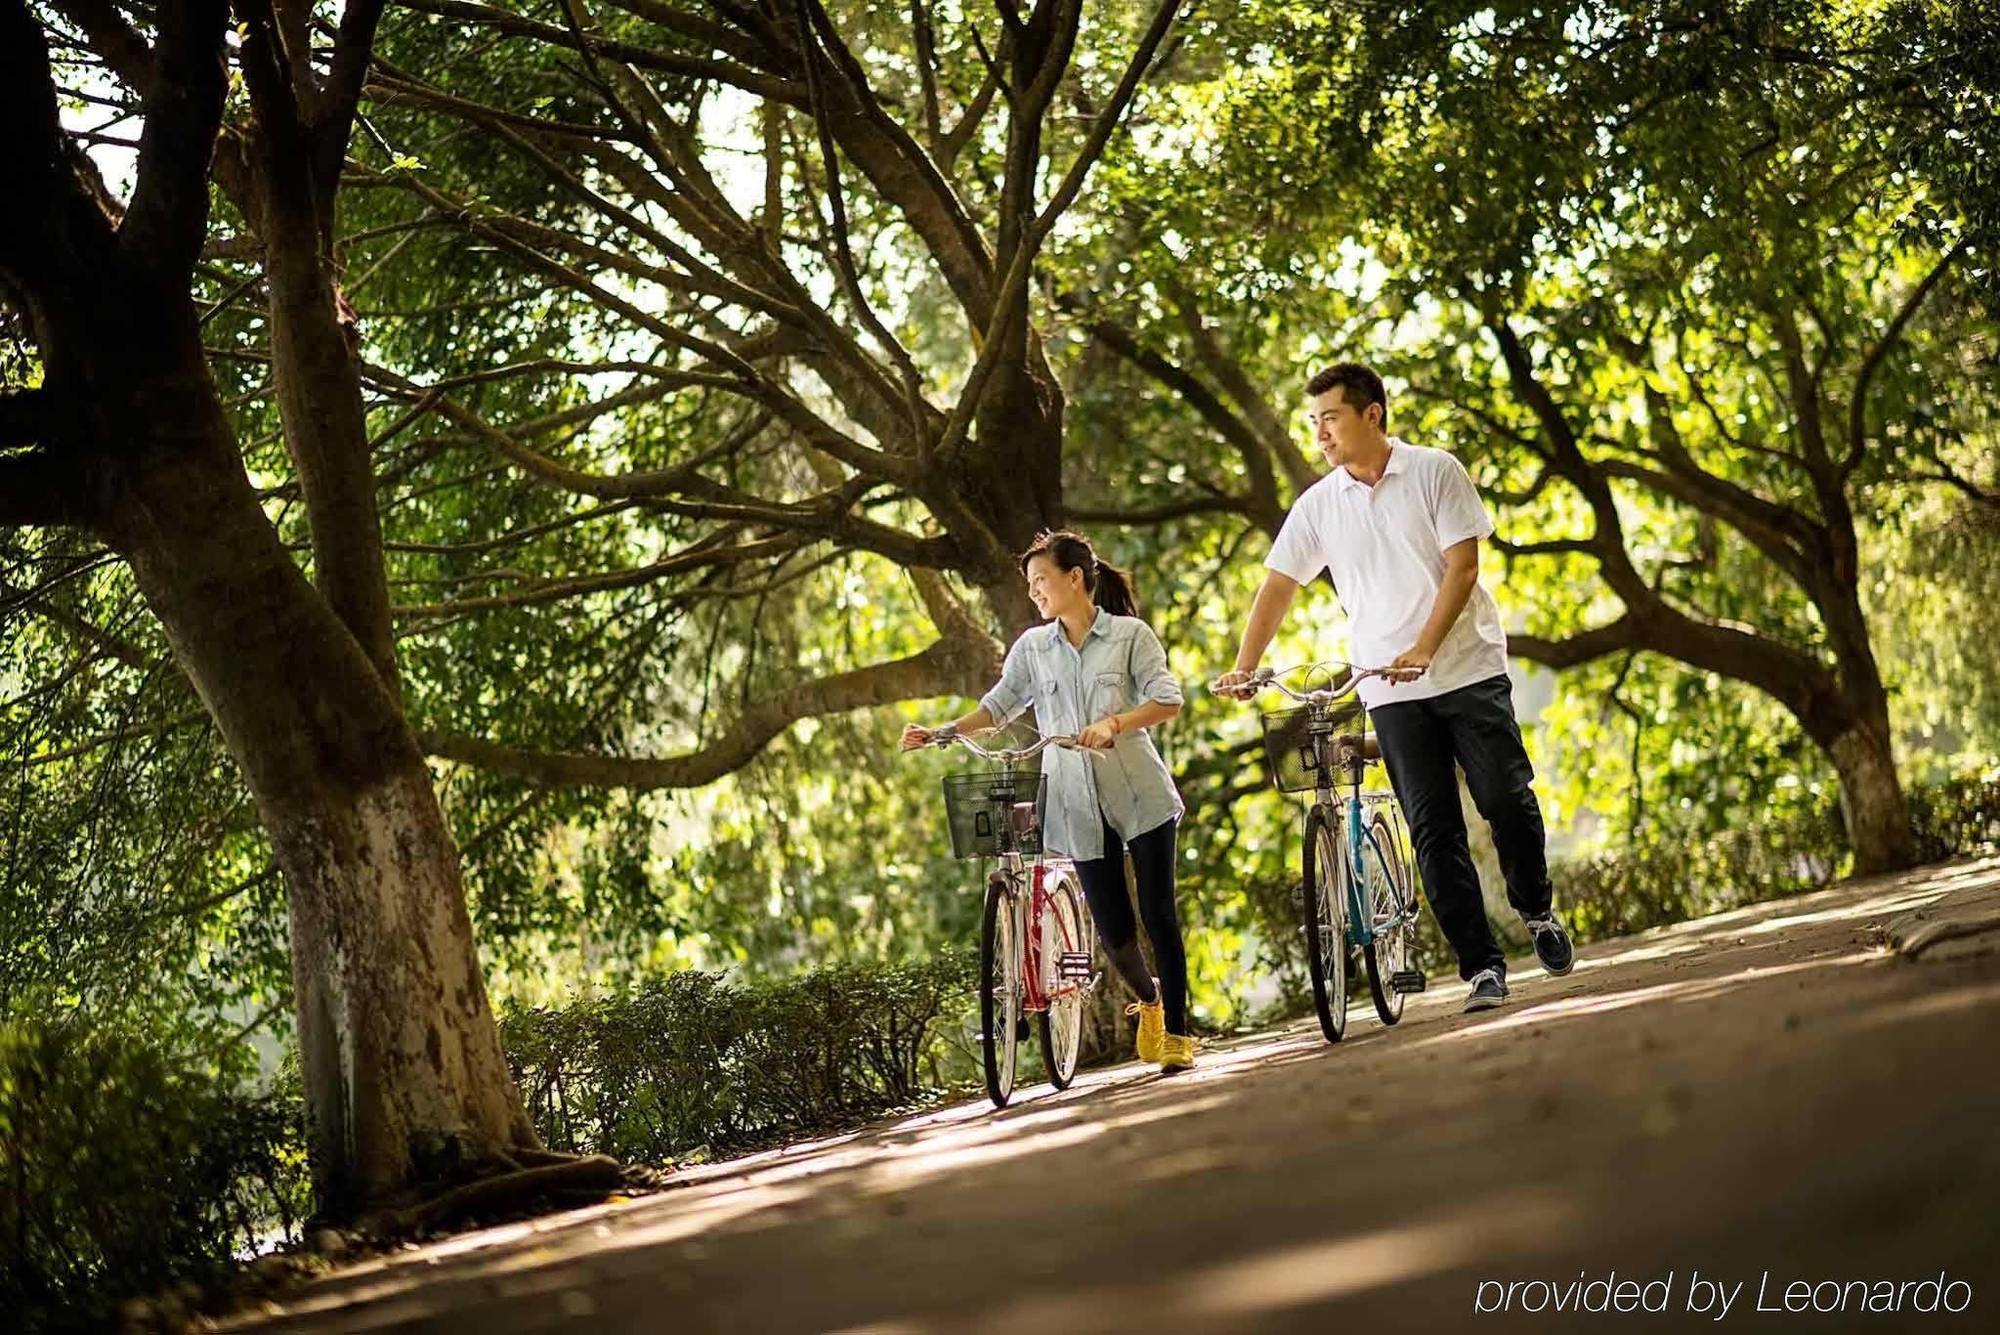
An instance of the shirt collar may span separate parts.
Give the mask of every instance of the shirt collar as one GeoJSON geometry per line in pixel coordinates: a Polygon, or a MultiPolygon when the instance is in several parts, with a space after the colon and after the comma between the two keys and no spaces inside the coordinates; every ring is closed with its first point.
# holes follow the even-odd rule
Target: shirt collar
{"type": "MultiPolygon", "coordinates": [[[[1086,641],[1092,637],[1108,633],[1108,614],[1099,608],[1085,637],[1086,641]]],[[[1048,623],[1049,637],[1052,642],[1068,643],[1060,617],[1051,619],[1048,623]]]]}
{"type": "MultiPolygon", "coordinates": [[[[1407,466],[1407,445],[1398,438],[1388,437],[1390,453],[1384,468],[1383,477],[1403,472],[1407,466]]],[[[1338,484],[1342,489],[1366,486],[1352,476],[1344,465],[1333,472],[1338,484]]]]}

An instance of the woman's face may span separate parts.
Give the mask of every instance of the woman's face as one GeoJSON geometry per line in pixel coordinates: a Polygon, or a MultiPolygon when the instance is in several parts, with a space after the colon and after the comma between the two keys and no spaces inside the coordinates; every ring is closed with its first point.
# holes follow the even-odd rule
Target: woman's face
{"type": "Polygon", "coordinates": [[[1054,618],[1073,608],[1084,598],[1082,573],[1081,569],[1063,570],[1051,555],[1039,554],[1029,560],[1024,570],[1030,598],[1039,613],[1045,620],[1054,618]]]}

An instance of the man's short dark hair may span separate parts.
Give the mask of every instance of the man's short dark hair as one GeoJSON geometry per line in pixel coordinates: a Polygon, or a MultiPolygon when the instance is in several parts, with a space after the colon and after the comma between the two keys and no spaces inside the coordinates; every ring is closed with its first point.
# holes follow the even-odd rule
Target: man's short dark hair
{"type": "Polygon", "coordinates": [[[1371,369],[1359,363],[1343,362],[1326,367],[1312,376],[1307,385],[1308,396],[1316,397],[1339,387],[1343,392],[1343,402],[1361,412],[1370,403],[1381,405],[1384,427],[1387,415],[1386,393],[1381,377],[1371,369]]]}

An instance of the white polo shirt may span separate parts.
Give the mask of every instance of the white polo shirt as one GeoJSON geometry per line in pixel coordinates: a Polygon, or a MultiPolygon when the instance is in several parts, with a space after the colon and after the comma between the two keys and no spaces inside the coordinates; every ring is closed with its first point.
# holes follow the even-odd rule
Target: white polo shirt
{"type": "MultiPolygon", "coordinates": [[[[1410,445],[1392,436],[1384,475],[1371,487],[1339,467],[1306,490],[1293,505],[1266,560],[1266,566],[1304,585],[1327,569],[1351,622],[1353,659],[1362,666],[1386,666],[1416,643],[1434,605],[1445,568],[1444,549],[1465,539],[1490,537],[1495,528],[1464,466],[1447,451],[1410,445]]],[[[1495,601],[1483,585],[1475,585],[1464,609],[1444,639],[1427,674],[1413,682],[1397,684],[1374,677],[1363,682],[1358,691],[1367,707],[1432,697],[1506,673],[1506,639],[1495,601]]]]}

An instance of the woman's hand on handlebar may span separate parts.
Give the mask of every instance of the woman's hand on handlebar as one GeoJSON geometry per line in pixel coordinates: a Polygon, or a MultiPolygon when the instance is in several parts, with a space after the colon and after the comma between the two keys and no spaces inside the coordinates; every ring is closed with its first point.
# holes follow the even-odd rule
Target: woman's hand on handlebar
{"type": "Polygon", "coordinates": [[[1108,750],[1114,745],[1118,730],[1108,717],[1089,725],[1075,735],[1075,745],[1092,750],[1108,750]]]}
{"type": "Polygon", "coordinates": [[[934,741],[936,730],[912,723],[906,726],[900,738],[899,749],[905,751],[916,749],[931,745],[934,741]]]}

